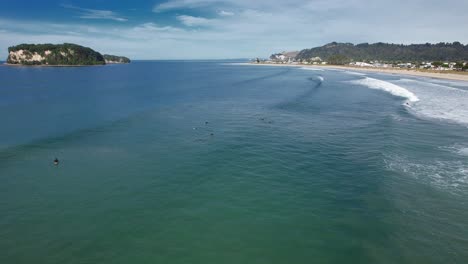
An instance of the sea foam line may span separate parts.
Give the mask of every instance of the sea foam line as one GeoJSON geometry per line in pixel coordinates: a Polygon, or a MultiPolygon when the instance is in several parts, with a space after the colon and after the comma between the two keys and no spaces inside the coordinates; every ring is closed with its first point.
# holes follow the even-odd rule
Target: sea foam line
{"type": "Polygon", "coordinates": [[[367,77],[365,77],[365,78],[357,80],[351,81],[349,82],[356,84],[365,86],[372,89],[376,89],[384,91],[396,96],[405,98],[409,100],[411,102],[415,102],[419,101],[419,99],[416,95],[409,91],[404,88],[386,81],[376,79],[367,77]]]}
{"type": "Polygon", "coordinates": [[[325,71],[323,69],[308,67],[301,67],[300,69],[304,70],[315,71],[325,71]]]}
{"type": "Polygon", "coordinates": [[[365,76],[366,74],[365,73],[357,72],[349,71],[345,71],[346,74],[357,75],[361,76],[365,76]]]}
{"type": "Polygon", "coordinates": [[[419,96],[420,102],[412,107],[415,114],[435,119],[444,120],[458,123],[466,126],[468,123],[468,90],[461,88],[457,88],[424,81],[406,79],[403,79],[396,81],[396,84],[406,88],[419,96]]]}

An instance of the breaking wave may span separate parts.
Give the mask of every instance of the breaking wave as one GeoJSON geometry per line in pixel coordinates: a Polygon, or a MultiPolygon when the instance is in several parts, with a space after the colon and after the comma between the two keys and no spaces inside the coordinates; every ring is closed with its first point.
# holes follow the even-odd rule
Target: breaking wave
{"type": "Polygon", "coordinates": [[[345,71],[346,74],[357,75],[362,76],[366,76],[366,74],[365,73],[350,71],[345,71]]]}
{"type": "Polygon", "coordinates": [[[448,86],[430,82],[407,79],[402,79],[394,82],[404,87],[413,93],[417,94],[420,101],[412,107],[412,111],[419,115],[425,116],[431,118],[450,121],[466,125],[468,124],[468,91],[463,89],[448,86]]]}
{"type": "Polygon", "coordinates": [[[365,86],[372,89],[376,89],[384,91],[389,93],[395,96],[402,97],[407,99],[411,102],[415,102],[419,101],[419,99],[416,95],[404,88],[386,81],[376,79],[368,77],[365,77],[365,78],[357,80],[351,81],[349,82],[356,84],[365,86]]]}
{"type": "Polygon", "coordinates": [[[309,67],[301,67],[300,69],[304,70],[315,71],[323,71],[325,70],[317,68],[309,67]]]}

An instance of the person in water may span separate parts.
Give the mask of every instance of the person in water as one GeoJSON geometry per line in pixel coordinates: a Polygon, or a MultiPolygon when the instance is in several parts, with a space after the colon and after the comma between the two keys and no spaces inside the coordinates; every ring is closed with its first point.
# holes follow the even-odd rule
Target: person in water
{"type": "Polygon", "coordinates": [[[53,162],[55,163],[53,164],[57,166],[59,163],[59,161],[56,157],[53,162]]]}

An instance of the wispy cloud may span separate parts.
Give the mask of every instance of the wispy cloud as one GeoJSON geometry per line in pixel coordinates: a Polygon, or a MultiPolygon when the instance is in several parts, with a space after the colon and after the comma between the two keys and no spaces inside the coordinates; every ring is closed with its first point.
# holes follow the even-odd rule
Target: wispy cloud
{"type": "Polygon", "coordinates": [[[209,19],[201,17],[197,17],[186,15],[181,15],[177,16],[177,19],[183,24],[190,27],[195,26],[207,26],[211,24],[216,20],[212,19],[209,19]]]}
{"type": "MultiPolygon", "coordinates": [[[[39,43],[43,42],[56,43],[71,42],[91,47],[101,52],[120,54],[139,59],[191,59],[248,57],[267,56],[272,53],[287,50],[296,50],[325,44],[332,41],[360,43],[365,42],[373,42],[414,43],[458,41],[468,43],[466,14],[468,10],[468,0],[449,0],[450,6],[437,0],[393,0],[375,0],[371,2],[364,0],[228,0],[170,0],[156,6],[157,12],[165,12],[137,23],[95,23],[88,21],[81,23],[74,21],[65,22],[16,19],[0,19],[0,29],[6,31],[0,33],[0,59],[5,58],[7,47],[21,43],[39,43]]],[[[104,14],[73,6],[71,11],[77,12],[82,16],[119,21],[120,15],[113,12],[104,14]]]]}
{"type": "Polygon", "coordinates": [[[144,23],[133,27],[134,30],[139,31],[144,31],[163,32],[178,32],[182,31],[182,29],[170,26],[160,26],[154,23],[150,22],[146,23],[144,23]]]}
{"type": "Polygon", "coordinates": [[[78,12],[79,13],[79,17],[83,19],[93,19],[112,20],[122,22],[128,21],[128,19],[120,16],[116,13],[112,11],[108,10],[102,10],[83,8],[71,5],[62,5],[63,8],[72,9],[78,12]]]}
{"type": "Polygon", "coordinates": [[[171,0],[166,2],[155,5],[153,9],[154,12],[161,12],[169,10],[184,8],[191,8],[202,7],[214,2],[213,0],[171,0]]]}
{"type": "Polygon", "coordinates": [[[223,16],[231,16],[236,15],[232,12],[223,10],[219,10],[218,13],[218,15],[223,16]]]}

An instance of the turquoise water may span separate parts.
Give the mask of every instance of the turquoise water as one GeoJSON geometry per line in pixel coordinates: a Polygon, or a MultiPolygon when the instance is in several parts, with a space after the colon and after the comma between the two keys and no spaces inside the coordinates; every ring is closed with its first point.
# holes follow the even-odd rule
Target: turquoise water
{"type": "Polygon", "coordinates": [[[330,70],[322,71],[293,68],[246,66],[220,62],[167,62],[137,62],[127,65],[75,68],[40,68],[0,67],[0,263],[467,263],[468,254],[468,83],[330,70]],[[56,156],[62,161],[57,168],[51,164],[56,156]]]}

